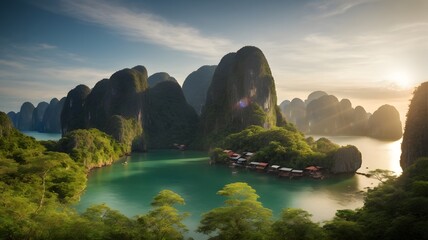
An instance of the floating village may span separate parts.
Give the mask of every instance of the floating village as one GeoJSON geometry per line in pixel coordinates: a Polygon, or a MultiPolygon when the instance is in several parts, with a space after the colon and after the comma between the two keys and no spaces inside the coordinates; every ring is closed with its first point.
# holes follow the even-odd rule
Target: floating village
{"type": "Polygon", "coordinates": [[[303,169],[295,169],[290,167],[277,165],[271,165],[265,162],[261,162],[251,161],[251,157],[255,154],[251,152],[243,152],[242,154],[236,153],[231,150],[224,150],[223,152],[228,156],[230,168],[243,168],[256,171],[263,172],[281,177],[286,178],[292,179],[297,178],[307,177],[315,179],[324,179],[326,173],[324,168],[319,166],[313,166],[315,165],[308,166],[303,169]]]}

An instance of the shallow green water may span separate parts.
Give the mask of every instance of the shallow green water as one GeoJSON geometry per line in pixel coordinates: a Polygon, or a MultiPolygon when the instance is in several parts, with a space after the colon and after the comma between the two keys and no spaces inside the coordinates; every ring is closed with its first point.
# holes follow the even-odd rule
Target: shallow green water
{"type": "MultiPolygon", "coordinates": [[[[182,152],[171,150],[163,150],[140,154],[135,154],[127,159],[128,164],[124,166],[120,163],[93,171],[90,175],[87,189],[76,209],[82,211],[91,205],[97,203],[106,203],[111,207],[129,216],[133,216],[147,212],[150,208],[150,203],[153,197],[160,191],[164,189],[170,189],[181,195],[186,201],[186,206],[179,208],[192,214],[185,222],[191,230],[196,229],[202,214],[213,208],[221,206],[224,200],[215,193],[226,184],[239,181],[246,182],[255,188],[265,206],[272,209],[277,216],[281,209],[287,207],[298,207],[306,209],[312,213],[317,221],[330,219],[337,209],[361,207],[362,199],[358,192],[361,188],[358,177],[344,177],[319,181],[308,179],[293,180],[279,179],[275,176],[243,169],[238,171],[222,165],[209,165],[208,160],[205,153],[188,151],[182,152]]],[[[198,239],[202,237],[190,232],[190,235],[198,239]]]]}
{"type": "MultiPolygon", "coordinates": [[[[284,207],[296,207],[304,209],[312,214],[315,221],[322,221],[332,219],[336,210],[348,208],[353,209],[364,205],[361,191],[368,187],[375,187],[379,182],[360,175],[349,177],[340,177],[322,180],[303,179],[297,180],[280,179],[272,175],[241,169],[232,169],[222,165],[209,165],[208,158],[205,152],[167,150],[158,150],[147,153],[135,154],[110,166],[94,170],[90,173],[87,188],[76,208],[81,212],[91,205],[105,203],[130,217],[145,213],[149,210],[152,199],[158,192],[164,189],[170,189],[181,195],[187,204],[179,209],[189,212],[191,215],[185,222],[190,230],[189,235],[197,239],[207,238],[194,232],[201,218],[201,214],[223,204],[224,199],[216,195],[216,192],[229,183],[241,181],[249,184],[257,191],[264,206],[273,210],[276,217],[284,207]],[[126,160],[128,165],[120,164],[126,160]]],[[[401,173],[399,165],[400,149],[401,140],[394,142],[386,142],[364,137],[329,137],[332,141],[342,145],[352,144],[357,146],[363,154],[363,164],[359,171],[364,172],[378,168],[388,169],[401,173]]]]}

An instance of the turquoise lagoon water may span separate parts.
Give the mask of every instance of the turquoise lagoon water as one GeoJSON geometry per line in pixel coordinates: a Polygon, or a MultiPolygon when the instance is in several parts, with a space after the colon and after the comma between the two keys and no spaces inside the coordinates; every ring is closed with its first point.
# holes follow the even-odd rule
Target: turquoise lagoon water
{"type": "MultiPolygon", "coordinates": [[[[378,184],[377,180],[371,179],[358,175],[347,177],[338,177],[321,180],[304,179],[294,180],[283,179],[264,173],[256,172],[244,169],[232,169],[222,165],[210,165],[206,152],[166,150],[158,150],[145,153],[135,153],[131,156],[122,159],[113,165],[91,171],[88,182],[87,188],[76,208],[81,212],[93,204],[105,203],[112,208],[120,211],[130,217],[145,213],[150,210],[150,203],[155,195],[163,189],[170,189],[181,195],[186,200],[186,205],[179,208],[192,214],[185,222],[190,230],[189,235],[199,240],[206,237],[193,232],[197,227],[203,213],[223,204],[224,199],[216,194],[225,184],[236,182],[246,182],[256,190],[264,206],[273,210],[275,216],[279,215],[281,209],[289,207],[301,208],[311,213],[314,221],[323,221],[331,219],[338,209],[354,209],[363,205],[363,191],[378,184]],[[123,165],[124,160],[129,164],[123,165]]],[[[386,142],[364,137],[327,137],[341,145],[353,144],[359,148],[363,155],[363,164],[359,171],[364,172],[378,168],[388,169],[400,174],[401,170],[399,166],[400,148],[401,140],[393,142],[386,142]]]]}

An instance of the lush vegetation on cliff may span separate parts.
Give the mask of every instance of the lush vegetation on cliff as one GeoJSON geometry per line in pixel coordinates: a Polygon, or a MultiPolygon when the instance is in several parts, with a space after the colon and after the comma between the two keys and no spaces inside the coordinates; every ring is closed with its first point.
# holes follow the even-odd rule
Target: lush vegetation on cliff
{"type": "Polygon", "coordinates": [[[405,131],[403,136],[402,147],[402,151],[401,155],[400,164],[403,169],[408,167],[412,165],[418,158],[428,156],[428,100],[428,82],[424,82],[414,91],[414,95],[410,103],[405,126],[405,131]]]}
{"type": "Polygon", "coordinates": [[[259,126],[252,126],[238,133],[228,135],[219,146],[210,153],[214,161],[229,162],[227,155],[223,153],[223,149],[229,149],[238,152],[255,152],[250,161],[266,162],[272,165],[273,164],[300,169],[309,165],[318,165],[329,169],[335,172],[354,172],[359,168],[358,163],[361,165],[361,156],[354,156],[354,154],[345,159],[340,155],[344,154],[358,152],[357,148],[347,147],[340,147],[324,137],[315,141],[312,137],[307,138],[293,126],[289,124],[284,127],[277,127],[270,129],[265,129],[259,126]],[[348,165],[357,166],[349,168],[346,166],[336,171],[336,165],[348,165]]]}
{"type": "Polygon", "coordinates": [[[93,168],[111,164],[113,161],[118,159],[126,153],[127,145],[118,143],[110,136],[105,133],[100,131],[97,129],[79,129],[68,133],[61,139],[57,142],[56,149],[59,151],[69,154],[72,159],[83,166],[88,170],[93,168]]]}

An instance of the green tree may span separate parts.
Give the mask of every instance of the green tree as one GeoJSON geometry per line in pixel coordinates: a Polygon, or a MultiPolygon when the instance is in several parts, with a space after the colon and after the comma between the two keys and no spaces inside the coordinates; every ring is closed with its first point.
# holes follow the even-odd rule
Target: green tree
{"type": "Polygon", "coordinates": [[[228,184],[216,194],[226,197],[225,206],[214,209],[204,214],[202,218],[201,223],[197,231],[206,234],[214,234],[209,239],[222,239],[226,240],[231,239],[265,239],[270,228],[272,212],[268,209],[263,207],[261,202],[257,200],[259,197],[254,189],[246,183],[240,182],[228,184]]]}
{"type": "Polygon", "coordinates": [[[390,180],[392,180],[396,178],[393,171],[382,169],[374,169],[376,170],[372,170],[367,173],[370,177],[376,179],[382,183],[384,183],[390,180]]]}
{"type": "Polygon", "coordinates": [[[282,211],[281,218],[272,225],[271,239],[280,240],[316,240],[323,239],[323,232],[321,227],[317,224],[312,222],[310,218],[311,214],[301,209],[286,208],[282,211]]]}
{"type": "Polygon", "coordinates": [[[188,213],[181,213],[173,206],[177,204],[184,205],[185,203],[184,199],[181,196],[174,192],[169,190],[162,190],[154,199],[151,204],[154,209],[147,214],[139,217],[138,220],[139,223],[142,227],[142,233],[145,237],[145,239],[161,240],[166,239],[170,240],[179,239],[184,239],[183,234],[188,231],[186,227],[182,222],[188,215],[188,213]]]}
{"type": "Polygon", "coordinates": [[[352,210],[347,209],[343,210],[338,210],[333,220],[328,222],[323,226],[327,239],[336,240],[340,240],[344,239],[351,240],[358,240],[363,239],[363,234],[361,225],[356,222],[359,217],[359,212],[352,210]]]}

